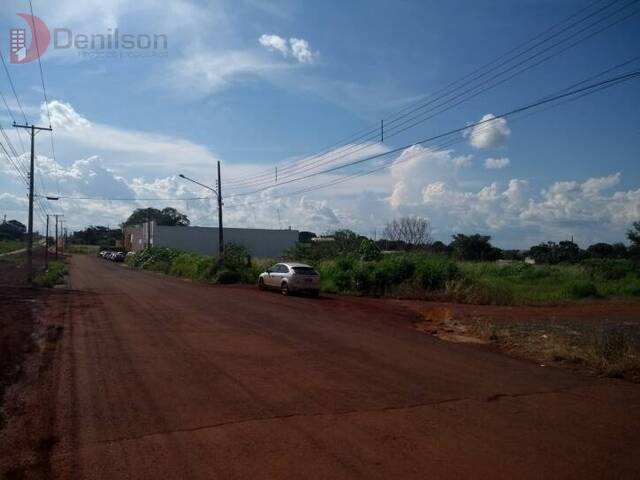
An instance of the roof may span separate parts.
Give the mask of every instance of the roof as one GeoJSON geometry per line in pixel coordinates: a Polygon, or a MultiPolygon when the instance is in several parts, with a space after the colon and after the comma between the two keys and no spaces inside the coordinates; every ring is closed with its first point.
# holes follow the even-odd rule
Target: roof
{"type": "Polygon", "coordinates": [[[310,265],[302,263],[294,262],[280,262],[278,263],[283,264],[293,268],[294,267],[303,267],[314,268],[310,266],[310,265]]]}

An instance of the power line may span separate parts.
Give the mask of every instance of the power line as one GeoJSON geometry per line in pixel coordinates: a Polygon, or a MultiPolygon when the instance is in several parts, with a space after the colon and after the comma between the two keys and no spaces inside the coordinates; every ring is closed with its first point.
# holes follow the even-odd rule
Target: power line
{"type": "Polygon", "coordinates": [[[26,124],[28,121],[18,97],[15,86],[9,71],[3,54],[1,49],[0,51],[0,61],[1,59],[6,74],[9,81],[10,85],[18,106],[26,124]]]}
{"type": "MultiPolygon", "coordinates": [[[[448,131],[411,144],[406,145],[386,152],[327,169],[320,172],[315,172],[303,177],[297,178],[283,182],[281,185],[295,182],[323,174],[330,173],[337,170],[387,156],[402,151],[415,145],[420,145],[461,133],[478,126],[486,125],[500,118],[505,118],[560,100],[569,99],[573,96],[579,98],[636,78],[640,76],[640,71],[634,71],[601,81],[581,88],[575,89],[554,95],[545,97],[542,99],[530,104],[496,116],[490,119],[484,120],[448,131]]],[[[275,187],[268,187],[248,193],[232,195],[232,197],[245,196],[251,195],[275,187]]],[[[291,193],[284,194],[281,196],[288,196],[294,194],[304,193],[311,190],[304,189],[291,193]]],[[[246,204],[230,204],[227,208],[245,205],[246,204]]],[[[337,182],[336,181],[320,186],[323,188],[337,182]]],[[[375,169],[366,173],[368,174],[378,170],[375,169]]],[[[379,170],[388,166],[382,166],[377,169],[379,170]]],[[[337,181],[338,182],[344,181],[344,178],[337,181]]],[[[358,174],[352,174],[353,177],[358,174]]]]}
{"type": "MultiPolygon", "coordinates": [[[[588,19],[610,7],[620,0],[614,1],[576,21],[567,27],[540,41],[522,52],[502,62],[491,70],[475,76],[450,92],[434,98],[428,102],[411,108],[408,112],[402,115],[395,115],[396,118],[386,122],[397,125],[385,131],[388,137],[397,135],[484,92],[499,85],[524,72],[552,58],[582,42],[612,27],[638,13],[637,11],[615,21],[596,31],[590,33],[558,51],[552,53],[532,65],[525,66],[508,77],[497,81],[485,88],[470,95],[451,105],[445,105],[474,90],[553,49],[590,29],[635,4],[639,0],[634,0],[605,16],[600,18],[566,37],[505,70],[499,72],[478,84],[418,115],[413,116],[397,124],[400,119],[453,94],[462,87],[493,72],[497,68],[503,66],[529,52],[533,49],[564,33],[588,19]],[[440,107],[444,107],[429,117],[420,119],[421,115],[440,107]],[[399,128],[414,120],[418,120],[403,128],[399,128]]],[[[370,147],[372,143],[366,143],[355,151],[348,152],[359,145],[348,145],[345,151],[331,152],[337,154],[332,157],[321,160],[327,154],[319,155],[320,159],[308,164],[301,163],[288,167],[289,171],[284,176],[291,176],[296,169],[300,173],[325,164],[334,162],[339,159],[370,147]]],[[[262,173],[244,181],[237,181],[228,187],[232,190],[259,184],[272,183],[269,179],[259,180],[271,173],[262,173]]],[[[598,2],[594,2],[588,7],[571,16],[545,32],[551,31],[598,2]]],[[[512,52],[530,43],[541,35],[509,51],[512,52]]],[[[439,91],[447,90],[461,81],[459,80],[439,91]]],[[[304,161],[307,162],[319,156],[315,155],[304,161]]],[[[495,60],[485,65],[489,66],[496,62],[495,60]]],[[[283,176],[281,167],[279,179],[283,176]]],[[[379,135],[376,128],[375,139],[379,135]]],[[[373,136],[365,140],[374,140],[373,136]]],[[[504,57],[509,54],[504,54],[499,59],[504,57]]],[[[476,72],[485,68],[481,67],[476,72]]]]}
{"type": "MultiPolygon", "coordinates": [[[[29,0],[30,12],[32,17],[33,33],[36,46],[39,69],[44,99],[50,129],[50,140],[52,156],[57,165],[54,142],[51,120],[51,116],[48,97],[46,89],[39,47],[37,33],[35,26],[34,13],[31,0],[29,0]]],[[[58,177],[56,177],[56,185],[58,193],[60,192],[58,177]]]]}

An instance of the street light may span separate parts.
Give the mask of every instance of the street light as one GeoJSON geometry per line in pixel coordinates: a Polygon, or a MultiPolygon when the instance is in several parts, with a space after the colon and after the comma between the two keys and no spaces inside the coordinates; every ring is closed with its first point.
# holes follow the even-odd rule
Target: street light
{"type": "Polygon", "coordinates": [[[218,188],[216,189],[207,185],[203,184],[182,174],[179,174],[179,177],[183,179],[191,182],[209,190],[215,193],[217,197],[218,204],[219,236],[219,263],[222,264],[224,255],[223,228],[222,207],[221,182],[220,162],[218,161],[217,165],[218,181],[218,188]]]}

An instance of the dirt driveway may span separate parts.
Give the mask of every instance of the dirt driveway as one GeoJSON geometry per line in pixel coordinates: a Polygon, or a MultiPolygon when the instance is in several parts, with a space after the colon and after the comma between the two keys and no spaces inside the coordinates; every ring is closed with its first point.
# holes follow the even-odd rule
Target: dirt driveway
{"type": "Polygon", "coordinates": [[[640,385],[617,380],[588,377],[503,356],[475,346],[445,342],[415,330],[415,313],[394,302],[371,299],[286,297],[245,287],[215,287],[133,270],[88,256],[72,258],[69,293],[49,296],[46,321],[57,333],[31,368],[33,378],[7,396],[14,414],[0,438],[0,475],[9,478],[109,479],[350,478],[640,478],[640,385]]]}

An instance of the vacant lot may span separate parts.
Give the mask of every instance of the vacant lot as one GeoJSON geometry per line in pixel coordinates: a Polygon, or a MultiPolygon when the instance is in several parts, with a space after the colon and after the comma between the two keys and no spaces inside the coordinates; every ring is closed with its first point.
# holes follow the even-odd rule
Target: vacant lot
{"type": "Polygon", "coordinates": [[[25,248],[27,242],[8,240],[0,240],[0,254],[1,254],[18,250],[25,248]]]}

